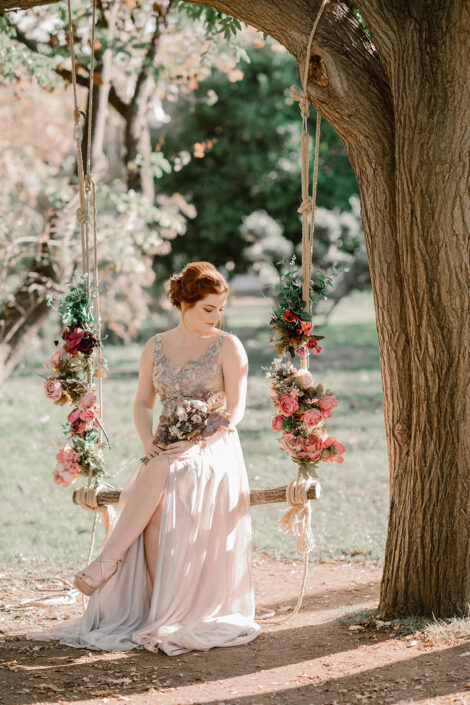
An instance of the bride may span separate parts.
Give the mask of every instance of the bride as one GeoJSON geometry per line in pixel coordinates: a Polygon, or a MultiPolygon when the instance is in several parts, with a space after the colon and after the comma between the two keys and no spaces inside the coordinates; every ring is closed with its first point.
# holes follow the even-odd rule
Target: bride
{"type": "Polygon", "coordinates": [[[113,531],[98,557],[85,569],[75,575],[74,585],[91,597],[83,616],[48,631],[27,634],[27,639],[56,640],[74,647],[109,650],[131,649],[141,645],[153,652],[161,650],[171,656],[190,651],[245,644],[257,637],[262,628],[255,621],[254,593],[251,570],[251,523],[248,479],[236,426],[244,415],[248,366],[246,353],[238,338],[217,328],[228,294],[227,282],[209,262],[192,262],[169,280],[167,295],[173,305],[182,312],[176,328],[152,336],[145,344],[140,361],[138,385],[134,406],[134,421],[146,455],[135,469],[121,496],[119,517],[113,531]],[[160,429],[163,416],[180,397],[200,398],[206,392],[222,392],[225,416],[231,421],[200,441],[183,440],[166,445],[155,440],[160,436],[151,430],[156,394],[160,396],[163,413],[156,431],[160,429]]]}

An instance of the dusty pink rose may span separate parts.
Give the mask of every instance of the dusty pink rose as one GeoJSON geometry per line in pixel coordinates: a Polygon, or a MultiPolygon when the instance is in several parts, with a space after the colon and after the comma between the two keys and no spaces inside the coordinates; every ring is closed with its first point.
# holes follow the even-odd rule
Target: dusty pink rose
{"type": "Polygon", "coordinates": [[[307,426],[315,426],[321,422],[323,418],[322,412],[318,409],[312,408],[304,412],[302,419],[307,426]]]}
{"type": "Polygon", "coordinates": [[[54,401],[58,401],[61,397],[63,392],[63,388],[59,380],[53,377],[48,377],[44,383],[44,389],[46,396],[50,399],[54,401]]]}
{"type": "Polygon", "coordinates": [[[289,455],[294,456],[301,450],[302,446],[302,439],[300,436],[296,436],[290,433],[286,433],[280,440],[280,445],[283,449],[287,451],[289,455]]]}
{"type": "Polygon", "coordinates": [[[56,458],[59,464],[63,465],[66,470],[76,477],[79,475],[81,468],[79,461],[80,459],[80,454],[72,449],[67,443],[63,448],[60,449],[56,455],[56,458]]]}
{"type": "Polygon", "coordinates": [[[96,410],[92,408],[88,408],[80,411],[80,418],[84,421],[93,421],[96,415],[96,410]]]}
{"type": "Polygon", "coordinates": [[[87,422],[82,419],[80,415],[80,411],[77,407],[71,411],[67,418],[70,423],[71,430],[72,434],[83,434],[86,429],[87,422]]]}
{"type": "Polygon", "coordinates": [[[280,413],[284,416],[289,416],[293,414],[299,407],[297,399],[298,391],[297,389],[297,395],[292,392],[284,394],[280,399],[278,403],[280,413]]]}
{"type": "Polygon", "coordinates": [[[320,399],[318,403],[319,406],[322,411],[330,411],[332,408],[337,407],[337,397],[333,395],[328,395],[330,396],[325,396],[320,399]]]}
{"type": "Polygon", "coordinates": [[[86,410],[94,406],[95,406],[97,400],[95,392],[88,391],[82,396],[78,405],[80,410],[86,410]]]}
{"type": "Polygon", "coordinates": [[[69,329],[65,329],[62,333],[62,337],[65,342],[64,349],[68,352],[72,354],[76,353],[79,345],[82,339],[84,331],[81,327],[77,326],[73,326],[69,329]]]}
{"type": "Polygon", "coordinates": [[[309,453],[314,452],[318,450],[321,451],[323,447],[323,441],[317,436],[312,434],[302,439],[302,446],[303,450],[309,453]]]}
{"type": "Polygon", "coordinates": [[[277,415],[273,418],[272,423],[272,428],[274,431],[278,431],[282,430],[284,421],[284,417],[280,415],[277,415]]]}
{"type": "Polygon", "coordinates": [[[59,462],[53,472],[53,478],[55,483],[67,487],[71,485],[76,479],[78,476],[72,473],[59,462]]]}
{"type": "Polygon", "coordinates": [[[298,457],[303,458],[304,458],[308,457],[310,460],[315,461],[319,460],[321,455],[321,450],[316,450],[309,452],[305,451],[301,451],[298,453],[298,457]]]}
{"type": "Polygon", "coordinates": [[[312,385],[313,381],[313,377],[309,371],[305,369],[306,370],[299,370],[297,375],[293,378],[296,385],[303,389],[304,389],[312,385]]]}
{"type": "Polygon", "coordinates": [[[60,349],[57,347],[55,347],[49,359],[48,363],[50,368],[54,371],[56,371],[57,365],[60,359],[60,349]]]}

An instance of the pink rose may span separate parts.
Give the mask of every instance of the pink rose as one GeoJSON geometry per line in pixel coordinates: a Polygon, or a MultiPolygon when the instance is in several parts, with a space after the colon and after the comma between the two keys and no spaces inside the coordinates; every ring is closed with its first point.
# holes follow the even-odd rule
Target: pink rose
{"type": "Polygon", "coordinates": [[[321,439],[317,436],[312,434],[312,435],[307,436],[307,438],[302,439],[302,446],[303,450],[309,453],[312,452],[321,451],[323,447],[323,443],[321,439]]]}
{"type": "Polygon", "coordinates": [[[286,433],[280,440],[280,445],[288,454],[292,456],[296,456],[299,450],[301,450],[302,444],[302,439],[300,436],[296,436],[290,433],[286,433]]]}
{"type": "Polygon", "coordinates": [[[327,437],[323,442],[323,448],[328,451],[328,460],[332,462],[342,463],[344,460],[340,455],[345,452],[346,448],[343,444],[333,437],[327,437]]]}
{"type": "Polygon", "coordinates": [[[67,418],[70,423],[71,430],[72,434],[83,434],[86,429],[87,422],[82,419],[80,415],[80,409],[74,408],[70,413],[67,418]]]}
{"type": "Polygon", "coordinates": [[[53,473],[53,478],[55,483],[67,487],[71,485],[75,481],[77,476],[69,472],[62,464],[58,463],[53,473]]]}
{"type": "Polygon", "coordinates": [[[294,381],[296,385],[303,389],[307,388],[313,384],[313,378],[310,372],[306,369],[298,370],[298,374],[294,377],[294,381]]]}
{"type": "Polygon", "coordinates": [[[80,458],[80,454],[72,449],[67,443],[63,448],[60,449],[56,455],[56,458],[59,464],[63,465],[64,469],[77,478],[80,473],[81,467],[79,462],[80,458]]]}
{"type": "Polygon", "coordinates": [[[48,363],[50,368],[55,372],[59,361],[60,359],[60,349],[57,347],[55,347],[49,359],[48,363]]]}
{"type": "Polygon", "coordinates": [[[321,451],[320,450],[316,450],[311,452],[301,451],[298,453],[298,457],[303,458],[308,457],[310,460],[315,461],[319,460],[321,455],[321,451]]]}
{"type": "Polygon", "coordinates": [[[78,405],[80,410],[86,410],[94,406],[95,406],[97,400],[95,392],[88,391],[82,396],[78,405]]]}
{"type": "Polygon", "coordinates": [[[84,421],[89,421],[89,420],[93,421],[96,415],[96,413],[95,409],[91,408],[87,408],[87,409],[80,411],[80,418],[84,421]]]}
{"type": "Polygon", "coordinates": [[[307,351],[302,347],[298,347],[295,351],[301,358],[306,357],[307,353],[307,351]]]}
{"type": "Polygon", "coordinates": [[[323,418],[322,412],[318,409],[312,408],[304,412],[302,419],[307,426],[315,426],[321,422],[323,418]]]}
{"type": "Polygon", "coordinates": [[[297,399],[298,394],[298,390],[293,390],[292,392],[283,395],[280,399],[278,404],[280,413],[284,416],[291,416],[299,407],[297,399]],[[297,391],[297,395],[293,392],[297,391]]]}
{"type": "Polygon", "coordinates": [[[84,331],[81,327],[77,326],[73,326],[69,329],[65,329],[62,333],[62,337],[65,342],[64,349],[68,352],[72,354],[76,353],[79,345],[82,339],[84,331]]]}
{"type": "Polygon", "coordinates": [[[330,411],[332,408],[337,407],[337,397],[333,395],[328,395],[330,396],[325,396],[320,399],[318,403],[319,406],[322,411],[330,411]]]}
{"type": "Polygon", "coordinates": [[[284,417],[280,415],[277,415],[273,418],[272,423],[272,427],[273,431],[278,431],[282,430],[284,421],[284,417]]]}
{"type": "Polygon", "coordinates": [[[54,401],[59,401],[63,393],[63,388],[59,380],[53,377],[48,377],[44,383],[44,389],[46,396],[50,399],[54,401]]]}

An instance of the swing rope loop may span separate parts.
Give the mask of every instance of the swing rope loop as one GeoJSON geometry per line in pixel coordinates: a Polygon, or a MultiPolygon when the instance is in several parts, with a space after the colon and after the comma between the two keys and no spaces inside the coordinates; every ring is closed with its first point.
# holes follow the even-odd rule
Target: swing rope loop
{"type": "MultiPolygon", "coordinates": [[[[100,314],[96,214],[96,186],[92,177],[92,145],[93,99],[95,52],[96,0],[92,0],[92,13],[89,46],[91,50],[88,92],[88,104],[86,113],[79,108],[78,101],[76,65],[74,46],[74,30],[72,18],[71,0],[67,0],[68,27],[67,38],[70,51],[74,109],[73,114],[74,123],[73,136],[75,143],[80,206],[76,212],[76,218],[80,227],[82,274],[86,276],[85,286],[89,298],[91,280],[90,257],[90,226],[93,234],[93,271],[95,291],[95,319],[97,327],[96,336],[98,341],[97,350],[97,394],[99,425],[99,446],[103,441],[103,393],[102,380],[103,376],[101,348],[101,319],[100,314]],[[82,146],[83,134],[81,120],[87,120],[87,138],[86,169],[84,165],[82,146]]],[[[105,542],[111,532],[116,516],[114,509],[110,506],[99,507],[96,498],[100,488],[92,488],[91,484],[93,476],[90,468],[86,487],[79,488],[77,504],[94,512],[94,518],[86,564],[89,564],[94,548],[97,520],[100,514],[105,531],[105,542]]],[[[92,370],[90,361],[87,372],[88,390],[92,388],[92,370]]],[[[85,608],[84,596],[81,602],[85,608]]]]}
{"type": "MultiPolygon", "coordinates": [[[[302,200],[297,212],[302,215],[302,295],[305,311],[310,312],[310,286],[313,246],[314,224],[314,213],[318,175],[318,163],[320,132],[320,115],[317,110],[315,141],[312,195],[309,194],[309,145],[308,122],[310,103],[308,93],[308,75],[313,37],[326,4],[330,0],[323,0],[310,33],[305,60],[302,85],[302,89],[295,85],[290,87],[290,97],[299,103],[302,122],[301,141],[301,188],[302,200]],[[310,213],[310,227],[308,220],[310,213]]],[[[311,526],[311,509],[307,494],[309,483],[301,475],[300,467],[296,478],[287,486],[286,499],[290,506],[280,520],[278,526],[282,532],[298,535],[296,550],[304,553],[303,577],[300,592],[294,610],[282,619],[269,619],[258,616],[257,620],[263,623],[281,624],[293,618],[300,609],[304,594],[308,569],[308,557],[315,544],[311,526]]],[[[301,361],[301,369],[308,369],[308,353],[301,361]]]]}

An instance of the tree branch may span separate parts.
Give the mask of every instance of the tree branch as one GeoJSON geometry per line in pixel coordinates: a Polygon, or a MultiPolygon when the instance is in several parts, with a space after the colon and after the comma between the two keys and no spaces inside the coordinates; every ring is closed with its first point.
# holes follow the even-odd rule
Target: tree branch
{"type": "MultiPolygon", "coordinates": [[[[30,38],[21,30],[15,26],[16,36],[12,38],[21,43],[34,53],[44,56],[40,49],[40,43],[30,38]]],[[[114,86],[111,86],[109,93],[109,102],[123,118],[126,115],[129,105],[120,98],[116,92],[114,86]]],[[[60,76],[70,84],[72,81],[72,75],[71,71],[60,66],[54,69],[56,74],[60,76]]],[[[89,87],[89,76],[84,74],[76,73],[76,80],[78,85],[87,88],[89,87]]]]}

